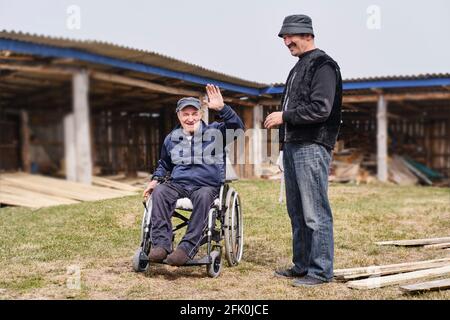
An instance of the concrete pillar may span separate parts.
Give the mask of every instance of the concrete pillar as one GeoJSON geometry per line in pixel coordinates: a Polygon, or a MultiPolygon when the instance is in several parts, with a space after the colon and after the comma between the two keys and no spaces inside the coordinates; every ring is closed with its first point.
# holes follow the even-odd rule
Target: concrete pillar
{"type": "Polygon", "coordinates": [[[387,107],[387,103],[383,96],[384,95],[380,95],[378,100],[377,109],[377,177],[379,181],[383,182],[387,182],[388,178],[388,132],[387,128],[388,126],[387,107]]]}
{"type": "Polygon", "coordinates": [[[75,128],[76,160],[76,176],[77,181],[87,184],[92,184],[92,172],[93,166],[92,162],[91,145],[89,105],[88,97],[89,93],[89,77],[86,71],[81,71],[73,74],[73,105],[75,128]]]}

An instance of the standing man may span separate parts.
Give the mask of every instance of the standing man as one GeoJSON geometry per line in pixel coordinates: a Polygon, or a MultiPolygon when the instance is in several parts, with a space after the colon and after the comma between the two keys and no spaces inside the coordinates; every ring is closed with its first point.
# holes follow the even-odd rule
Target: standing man
{"type": "Polygon", "coordinates": [[[278,36],[283,39],[292,56],[298,57],[298,61],[290,72],[286,82],[281,103],[281,111],[271,113],[266,119],[264,124],[267,129],[280,126],[280,140],[283,150],[283,160],[286,188],[287,210],[291,221],[293,238],[293,267],[285,270],[276,270],[275,275],[282,277],[293,278],[293,286],[312,286],[332,281],[333,275],[334,244],[333,237],[333,221],[327,193],[328,189],[328,176],[332,150],[336,141],[341,121],[342,83],[339,65],[323,51],[315,47],[313,27],[311,18],[305,15],[290,15],[285,18],[278,36]]]}

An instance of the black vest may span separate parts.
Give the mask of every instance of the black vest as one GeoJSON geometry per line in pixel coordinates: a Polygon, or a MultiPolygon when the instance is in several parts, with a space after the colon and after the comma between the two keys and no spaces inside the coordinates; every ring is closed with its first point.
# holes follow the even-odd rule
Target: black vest
{"type": "Polygon", "coordinates": [[[294,109],[299,105],[306,105],[311,103],[310,97],[311,93],[311,85],[313,77],[317,69],[326,64],[330,64],[335,68],[337,76],[335,96],[331,112],[326,121],[319,123],[292,125],[286,122],[280,129],[280,142],[313,142],[323,145],[329,149],[333,149],[337,139],[341,122],[342,86],[342,82],[339,65],[322,50],[316,49],[301,57],[289,74],[284,90],[281,102],[281,108],[283,108],[285,99],[289,98],[286,110],[294,109]],[[288,93],[289,97],[285,96],[289,84],[290,86],[288,93]],[[291,85],[291,76],[296,75],[291,85]]]}

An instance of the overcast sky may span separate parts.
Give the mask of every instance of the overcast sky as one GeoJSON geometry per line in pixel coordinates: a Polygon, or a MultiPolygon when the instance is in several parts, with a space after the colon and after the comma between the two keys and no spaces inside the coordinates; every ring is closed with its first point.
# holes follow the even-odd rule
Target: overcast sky
{"type": "Polygon", "coordinates": [[[296,61],[290,54],[277,34],[285,15],[303,13],[312,17],[316,38],[316,45],[331,55],[340,64],[344,79],[360,77],[450,72],[450,0],[411,1],[401,0],[314,0],[305,1],[295,0],[234,0],[220,1],[192,0],[188,1],[150,0],[105,1],[79,0],[28,0],[0,0],[0,29],[23,31],[46,35],[81,39],[100,40],[157,52],[210,69],[254,81],[267,83],[284,82],[288,72],[296,61]],[[72,4],[80,10],[80,29],[73,25],[74,12],[66,12],[72,4]]]}

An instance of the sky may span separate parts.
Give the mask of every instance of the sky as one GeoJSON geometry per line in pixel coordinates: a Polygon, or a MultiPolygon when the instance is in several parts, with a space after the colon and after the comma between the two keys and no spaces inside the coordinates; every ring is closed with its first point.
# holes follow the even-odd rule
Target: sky
{"type": "Polygon", "coordinates": [[[265,83],[283,83],[289,71],[296,62],[277,35],[284,17],[291,14],[307,14],[312,18],[317,47],[325,51],[339,63],[344,79],[379,76],[412,75],[427,73],[450,73],[450,0],[409,1],[403,0],[318,0],[314,1],[274,0],[229,0],[225,1],[201,0],[129,0],[125,1],[85,0],[0,0],[0,30],[12,30],[52,36],[60,36],[74,39],[99,40],[159,53],[213,70],[248,80],[265,83]]]}

